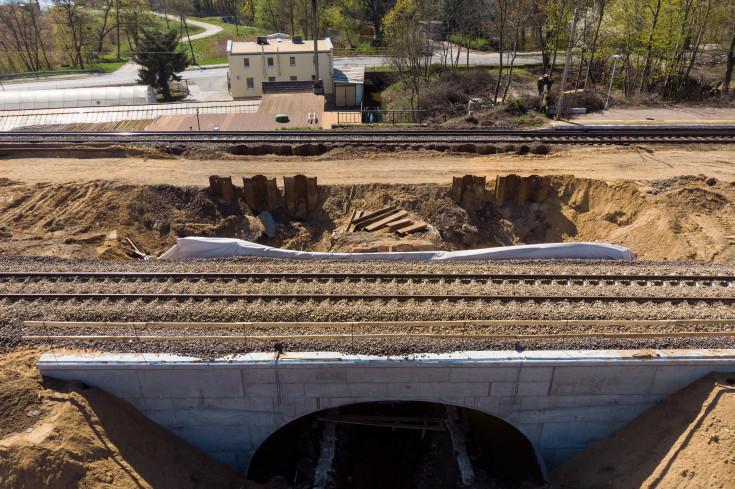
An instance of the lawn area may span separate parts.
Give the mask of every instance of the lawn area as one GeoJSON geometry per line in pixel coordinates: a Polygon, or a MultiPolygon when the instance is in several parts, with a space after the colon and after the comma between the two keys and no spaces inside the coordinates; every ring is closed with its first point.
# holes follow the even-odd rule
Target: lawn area
{"type": "MultiPolygon", "coordinates": [[[[167,28],[166,20],[167,19],[157,16],[153,16],[153,27],[158,30],[163,30],[167,28]]],[[[199,33],[204,32],[204,28],[187,23],[189,35],[194,35],[199,33]]],[[[168,23],[169,27],[168,28],[180,32],[181,27],[181,23],[177,20],[173,20],[169,19],[168,23]]],[[[183,32],[184,36],[184,39],[186,39],[186,28],[183,32]]]]}
{"type": "MultiPolygon", "coordinates": [[[[213,36],[192,41],[192,45],[197,64],[203,65],[223,63],[227,63],[226,52],[226,44],[227,40],[255,40],[254,38],[260,35],[265,35],[265,33],[261,28],[246,26],[238,26],[239,36],[236,31],[236,27],[234,24],[224,23],[220,17],[190,17],[191,19],[219,26],[224,30],[213,36]]],[[[189,52],[188,45],[186,41],[187,52],[189,52]]]]}

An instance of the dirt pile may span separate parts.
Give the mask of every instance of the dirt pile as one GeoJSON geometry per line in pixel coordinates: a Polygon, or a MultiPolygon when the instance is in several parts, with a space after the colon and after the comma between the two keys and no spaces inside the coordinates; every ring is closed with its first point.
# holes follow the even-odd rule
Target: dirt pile
{"type": "Polygon", "coordinates": [[[43,379],[33,366],[39,353],[32,350],[18,350],[0,355],[0,443],[0,486],[6,488],[133,488],[230,488],[234,489],[261,487],[246,482],[240,474],[146,418],[130,404],[97,388],[89,388],[79,383],[43,379]]]}
{"type": "Polygon", "coordinates": [[[382,184],[320,186],[320,205],[305,217],[297,220],[282,210],[272,212],[276,230],[267,231],[262,223],[271,220],[257,217],[242,202],[238,188],[235,202],[229,206],[200,187],[122,185],[106,181],[31,185],[0,178],[0,253],[81,258],[127,259],[120,240],[131,235],[150,254],[158,255],[174,244],[178,236],[234,237],[290,249],[317,251],[348,251],[352,248],[406,244],[425,245],[447,250],[565,241],[602,241],[630,247],[640,259],[735,262],[735,185],[701,177],[685,177],[644,183],[622,180],[611,183],[568,176],[552,176],[552,190],[544,203],[527,202],[520,205],[510,201],[497,208],[491,196],[478,212],[453,202],[450,187],[431,184],[400,185],[382,184]],[[427,231],[400,239],[388,232],[344,233],[343,228],[354,209],[378,209],[392,204],[430,225],[427,231]]]}
{"type": "Polygon", "coordinates": [[[629,424],[601,442],[583,451],[550,473],[551,482],[561,488],[651,488],[664,489],[687,488],[731,488],[735,479],[735,374],[726,374],[711,374],[673,395],[660,404],[648,410],[629,424]]]}

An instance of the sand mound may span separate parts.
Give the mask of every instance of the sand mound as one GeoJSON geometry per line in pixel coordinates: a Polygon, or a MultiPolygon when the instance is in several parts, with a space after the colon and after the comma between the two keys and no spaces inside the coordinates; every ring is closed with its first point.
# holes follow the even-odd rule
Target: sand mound
{"type": "Polygon", "coordinates": [[[710,374],[645,412],[629,424],[601,442],[583,451],[553,471],[550,476],[552,483],[562,488],[596,489],[600,488],[649,488],[663,489],[686,488],[735,488],[735,374],[710,374]]]}
{"type": "Polygon", "coordinates": [[[146,418],[130,404],[97,388],[87,388],[81,384],[42,379],[33,366],[38,356],[38,351],[18,350],[0,356],[0,485],[4,488],[137,488],[234,488],[251,488],[257,485],[247,485],[240,474],[146,418]]]}
{"type": "Polygon", "coordinates": [[[492,205],[492,192],[488,189],[490,200],[477,212],[460,206],[450,198],[450,187],[433,184],[401,185],[379,184],[320,186],[320,205],[304,219],[294,219],[281,210],[273,211],[276,228],[275,236],[268,237],[262,224],[239,199],[229,206],[203,188],[194,187],[121,185],[105,181],[31,185],[0,178],[0,252],[70,258],[127,259],[120,239],[132,235],[148,253],[157,255],[171,247],[179,236],[204,236],[233,237],[284,248],[315,251],[348,251],[352,248],[405,243],[430,245],[437,249],[454,250],[495,246],[570,241],[603,241],[631,248],[639,258],[654,260],[690,260],[735,262],[735,185],[701,177],[687,177],[641,184],[631,181],[608,182],[557,175],[551,179],[553,188],[546,202],[517,204],[510,201],[499,207],[492,205]],[[341,233],[353,209],[376,209],[391,203],[431,225],[428,231],[400,239],[389,233],[341,233]]]}

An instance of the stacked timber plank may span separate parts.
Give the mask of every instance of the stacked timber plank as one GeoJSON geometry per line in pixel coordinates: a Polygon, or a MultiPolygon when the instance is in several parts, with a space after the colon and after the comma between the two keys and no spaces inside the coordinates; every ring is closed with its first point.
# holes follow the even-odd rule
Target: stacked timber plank
{"type": "Polygon", "coordinates": [[[375,211],[354,210],[347,224],[346,229],[347,232],[365,231],[372,232],[384,229],[402,236],[426,229],[427,223],[420,221],[416,221],[408,217],[408,212],[398,209],[394,204],[375,211]]]}

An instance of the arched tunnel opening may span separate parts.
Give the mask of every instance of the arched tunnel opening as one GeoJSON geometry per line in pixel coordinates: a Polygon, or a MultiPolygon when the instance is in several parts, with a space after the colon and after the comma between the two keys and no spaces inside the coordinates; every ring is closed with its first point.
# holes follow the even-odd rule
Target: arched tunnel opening
{"type": "Polygon", "coordinates": [[[319,411],[302,417],[282,427],[274,433],[258,448],[249,465],[248,478],[260,483],[267,483],[275,478],[282,479],[292,488],[320,487],[361,489],[414,488],[418,489],[463,487],[505,489],[542,487],[543,473],[535,448],[519,430],[499,418],[477,410],[429,402],[387,401],[355,404],[319,411]]]}

